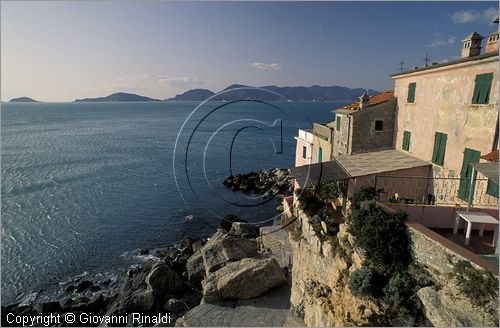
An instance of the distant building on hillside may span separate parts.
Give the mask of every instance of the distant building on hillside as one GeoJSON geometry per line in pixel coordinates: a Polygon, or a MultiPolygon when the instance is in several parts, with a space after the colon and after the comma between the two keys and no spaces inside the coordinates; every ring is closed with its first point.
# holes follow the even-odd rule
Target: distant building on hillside
{"type": "MultiPolygon", "coordinates": [[[[498,31],[488,36],[485,52],[481,54],[481,46],[482,36],[474,32],[464,39],[460,59],[403,72],[391,75],[395,82],[395,94],[398,100],[397,128],[395,142],[396,149],[401,149],[420,159],[431,162],[433,166],[433,177],[461,178],[458,194],[461,199],[465,200],[469,197],[472,168],[471,163],[480,162],[480,155],[485,155],[498,148],[498,91],[499,87],[498,72],[499,59],[498,50],[498,31]]],[[[498,190],[494,196],[498,197],[498,190]]]]}
{"type": "Polygon", "coordinates": [[[335,113],[335,121],[331,124],[334,128],[332,151],[333,156],[338,155],[349,155],[380,150],[389,149],[393,148],[395,115],[396,111],[396,100],[393,90],[380,93],[371,97],[365,92],[357,102],[332,111],[335,113]]]}

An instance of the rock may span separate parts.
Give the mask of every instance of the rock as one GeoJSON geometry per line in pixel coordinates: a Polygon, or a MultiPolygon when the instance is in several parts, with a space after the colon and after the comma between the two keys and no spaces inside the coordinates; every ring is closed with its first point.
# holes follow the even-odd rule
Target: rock
{"type": "Polygon", "coordinates": [[[187,261],[186,266],[188,281],[194,284],[201,289],[201,282],[204,278],[206,274],[203,258],[200,250],[196,251],[187,261]]]}
{"type": "Polygon", "coordinates": [[[416,293],[422,304],[424,313],[429,322],[434,326],[462,327],[467,326],[498,326],[498,313],[497,308],[491,313],[487,312],[482,308],[472,306],[470,300],[458,294],[456,286],[449,285],[438,291],[433,287],[423,287],[416,293]]]}
{"type": "Polygon", "coordinates": [[[206,244],[206,240],[201,240],[194,242],[192,245],[193,254],[197,252],[199,249],[200,251],[202,247],[206,244]]]}
{"type": "Polygon", "coordinates": [[[258,226],[247,223],[239,222],[234,222],[231,227],[229,234],[236,235],[240,236],[244,238],[255,238],[259,237],[259,228],[258,226]]]}
{"type": "Polygon", "coordinates": [[[254,257],[258,255],[256,243],[239,236],[229,235],[223,231],[218,231],[207,243],[202,249],[201,253],[203,258],[204,265],[207,275],[225,266],[228,262],[232,262],[240,260],[244,258],[254,257]]]}
{"type": "Polygon", "coordinates": [[[220,223],[220,228],[227,232],[229,232],[232,226],[233,222],[248,222],[234,215],[230,214],[225,216],[224,217],[220,223]]]}
{"type": "Polygon", "coordinates": [[[174,271],[167,265],[163,263],[159,263],[154,265],[150,273],[146,277],[145,281],[148,287],[153,291],[155,295],[166,294],[176,295],[180,294],[185,290],[184,285],[178,274],[174,271]]]}
{"type": "Polygon", "coordinates": [[[80,293],[84,291],[93,285],[94,284],[90,281],[84,280],[77,284],[74,290],[75,292],[80,293]]]}
{"type": "Polygon", "coordinates": [[[210,274],[203,282],[203,300],[209,303],[223,300],[242,299],[251,299],[259,296],[272,288],[286,283],[285,276],[277,261],[273,258],[259,259],[246,258],[239,261],[227,264],[226,266],[219,270],[210,274]]]}
{"type": "Polygon", "coordinates": [[[188,310],[186,306],[183,301],[173,298],[174,299],[170,299],[165,303],[164,308],[164,310],[168,312],[179,313],[188,310]]]}
{"type": "Polygon", "coordinates": [[[142,271],[142,267],[138,266],[137,266],[135,267],[134,267],[130,269],[126,272],[127,277],[131,278],[135,276],[137,274],[142,271]]]}
{"type": "Polygon", "coordinates": [[[61,306],[59,302],[53,301],[51,302],[41,303],[34,306],[34,310],[39,314],[44,314],[57,313],[61,311],[61,306]]]}

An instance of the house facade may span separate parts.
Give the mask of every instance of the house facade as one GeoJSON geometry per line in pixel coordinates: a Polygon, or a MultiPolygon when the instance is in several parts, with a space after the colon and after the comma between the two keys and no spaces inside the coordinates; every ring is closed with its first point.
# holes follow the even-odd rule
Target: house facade
{"type": "Polygon", "coordinates": [[[485,53],[481,53],[481,42],[483,38],[478,33],[472,33],[463,40],[462,58],[442,64],[433,65],[392,75],[395,85],[395,94],[397,98],[397,116],[395,136],[395,147],[423,160],[432,163],[433,177],[460,178],[459,197],[464,200],[468,198],[472,171],[470,163],[480,162],[480,156],[489,153],[498,147],[498,66],[499,62],[498,49],[498,39],[493,34],[488,37],[485,53]]]}
{"type": "Polygon", "coordinates": [[[332,149],[333,155],[350,155],[360,153],[389,149],[393,148],[395,115],[396,111],[396,99],[393,91],[385,91],[369,98],[366,92],[360,97],[359,102],[334,110],[335,116],[335,121],[331,123],[334,127],[334,133],[332,149]]]}
{"type": "Polygon", "coordinates": [[[295,137],[296,143],[295,167],[311,164],[312,162],[313,134],[312,129],[298,129],[298,135],[295,137]]]}
{"type": "Polygon", "coordinates": [[[332,124],[313,123],[313,130],[312,128],[313,136],[312,159],[312,163],[318,163],[332,160],[332,156],[333,132],[332,124]]]}

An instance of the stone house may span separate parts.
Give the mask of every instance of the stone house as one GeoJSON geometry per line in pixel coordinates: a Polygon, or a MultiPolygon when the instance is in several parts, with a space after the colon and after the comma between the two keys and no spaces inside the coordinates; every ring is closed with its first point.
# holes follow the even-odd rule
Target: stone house
{"type": "Polygon", "coordinates": [[[334,127],[334,132],[332,148],[333,155],[350,155],[359,153],[389,149],[393,148],[395,114],[396,112],[396,101],[393,91],[385,91],[376,95],[369,97],[366,92],[359,98],[359,102],[354,103],[335,110],[335,121],[331,123],[334,127]]]}
{"type": "MultiPolygon", "coordinates": [[[[498,148],[498,90],[499,86],[498,73],[499,58],[498,54],[498,31],[488,36],[485,52],[481,54],[481,42],[484,38],[474,31],[464,39],[460,59],[393,74],[392,77],[395,83],[395,95],[397,99],[397,113],[395,137],[395,147],[432,164],[434,178],[460,178],[457,192],[460,199],[467,200],[471,189],[472,163],[480,162],[480,157],[498,148]]],[[[498,197],[498,192],[490,196],[498,197]]]]}

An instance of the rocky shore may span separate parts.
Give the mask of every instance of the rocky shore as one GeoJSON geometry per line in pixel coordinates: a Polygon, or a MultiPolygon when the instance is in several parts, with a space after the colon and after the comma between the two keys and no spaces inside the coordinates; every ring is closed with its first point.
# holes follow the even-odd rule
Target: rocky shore
{"type": "MultiPolygon", "coordinates": [[[[171,321],[156,326],[173,326],[177,319],[201,303],[211,303],[216,304],[220,302],[250,299],[261,295],[272,288],[286,283],[284,272],[275,259],[259,253],[257,239],[260,229],[232,215],[228,215],[223,219],[217,232],[209,238],[200,240],[184,239],[179,246],[171,246],[151,251],[143,251],[143,255],[151,255],[151,259],[132,267],[126,272],[124,281],[111,295],[104,292],[105,286],[100,282],[79,278],[64,286],[66,297],[61,301],[36,301],[36,297],[26,299],[20,303],[2,307],[2,326],[8,326],[6,318],[9,313],[26,316],[73,313],[77,319],[72,325],[62,322],[61,326],[114,326],[100,322],[83,322],[78,320],[80,313],[92,314],[100,317],[121,316],[130,316],[134,313],[140,313],[147,316],[168,315],[171,321]]],[[[131,319],[126,326],[137,326],[131,319]]],[[[186,324],[181,320],[178,324],[186,324]]]]}
{"type": "Polygon", "coordinates": [[[245,174],[232,175],[226,178],[223,182],[224,186],[225,186],[233,191],[241,191],[246,193],[265,194],[270,196],[277,195],[287,196],[293,194],[293,187],[294,179],[289,169],[275,168],[268,170],[262,170],[245,174]]]}

